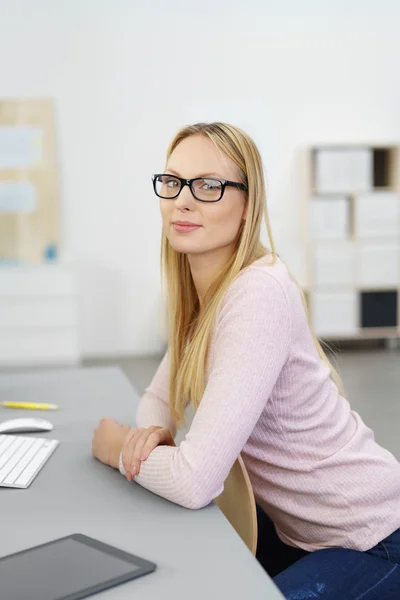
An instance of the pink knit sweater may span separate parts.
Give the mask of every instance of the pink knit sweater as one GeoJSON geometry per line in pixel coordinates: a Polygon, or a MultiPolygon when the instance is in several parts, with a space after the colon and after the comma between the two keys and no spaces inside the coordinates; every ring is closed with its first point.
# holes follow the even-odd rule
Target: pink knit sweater
{"type": "MultiPolygon", "coordinates": [[[[205,392],[189,431],[179,447],[157,447],[141,466],[141,472],[134,480],[147,489],[187,508],[197,509],[205,506],[222,492],[225,479],[240,452],[247,467],[257,501],[274,522],[279,536],[287,544],[311,551],[332,546],[364,550],[369,549],[400,527],[400,465],[392,455],[376,443],[372,432],[339,393],[330,376],[329,368],[320,360],[312,339],[298,291],[281,260],[272,265],[261,259],[243,271],[227,292],[215,319],[211,339],[205,392]]],[[[137,417],[137,427],[159,425],[174,429],[168,405],[168,358],[167,354],[140,402],[137,417]]],[[[120,471],[125,473],[120,460],[120,471]]]]}

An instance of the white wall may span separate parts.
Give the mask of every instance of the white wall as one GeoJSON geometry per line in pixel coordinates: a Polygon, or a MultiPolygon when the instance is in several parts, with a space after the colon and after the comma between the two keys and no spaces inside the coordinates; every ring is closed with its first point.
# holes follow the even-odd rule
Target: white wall
{"type": "Polygon", "coordinates": [[[164,151],[176,128],[191,121],[222,119],[246,128],[260,146],[267,169],[270,210],[279,252],[299,277],[303,279],[303,256],[300,244],[296,152],[303,145],[321,142],[400,141],[400,36],[398,30],[400,7],[398,0],[315,0],[235,1],[141,0],[0,0],[0,96],[51,96],[56,100],[63,210],[64,256],[82,264],[82,341],[85,355],[154,353],[161,349],[159,262],[160,219],[150,183],[151,174],[163,168],[164,151]]]}

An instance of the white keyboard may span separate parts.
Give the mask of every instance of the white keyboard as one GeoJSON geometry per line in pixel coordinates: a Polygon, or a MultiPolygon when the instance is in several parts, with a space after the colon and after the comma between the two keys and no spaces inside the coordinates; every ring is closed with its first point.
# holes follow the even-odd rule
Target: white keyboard
{"type": "Polygon", "coordinates": [[[52,440],[43,438],[29,437],[20,435],[0,434],[0,487],[27,488],[39,472],[59,444],[58,440],[52,440]]]}

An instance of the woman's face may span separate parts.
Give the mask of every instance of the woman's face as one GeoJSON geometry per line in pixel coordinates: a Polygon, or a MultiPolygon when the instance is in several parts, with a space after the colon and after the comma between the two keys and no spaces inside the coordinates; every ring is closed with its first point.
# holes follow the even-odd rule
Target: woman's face
{"type": "MultiPolygon", "coordinates": [[[[221,199],[217,202],[202,202],[194,198],[189,187],[185,185],[176,199],[160,199],[160,206],[163,224],[163,230],[173,249],[178,252],[193,255],[209,254],[224,249],[233,248],[241,223],[245,217],[246,205],[246,193],[234,187],[227,186],[221,199]],[[183,222],[197,225],[197,229],[185,230],[176,222],[183,222]]],[[[193,135],[183,140],[175,149],[169,158],[166,168],[165,173],[188,179],[200,177],[212,177],[240,183],[240,170],[231,159],[218,149],[210,139],[201,135],[193,135]]]]}

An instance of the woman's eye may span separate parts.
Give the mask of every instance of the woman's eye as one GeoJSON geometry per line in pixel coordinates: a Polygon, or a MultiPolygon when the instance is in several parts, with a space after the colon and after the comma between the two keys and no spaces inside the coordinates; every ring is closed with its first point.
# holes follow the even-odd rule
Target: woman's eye
{"type": "Polygon", "coordinates": [[[165,182],[168,186],[168,187],[173,188],[178,186],[178,182],[177,181],[173,179],[170,179],[165,182]]]}
{"type": "Polygon", "coordinates": [[[220,185],[219,182],[208,182],[204,181],[201,187],[204,191],[213,191],[219,189],[220,185]]]}

